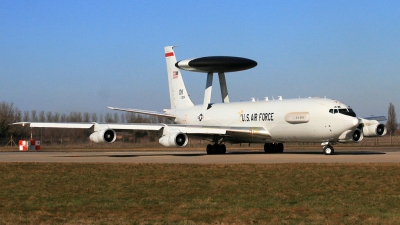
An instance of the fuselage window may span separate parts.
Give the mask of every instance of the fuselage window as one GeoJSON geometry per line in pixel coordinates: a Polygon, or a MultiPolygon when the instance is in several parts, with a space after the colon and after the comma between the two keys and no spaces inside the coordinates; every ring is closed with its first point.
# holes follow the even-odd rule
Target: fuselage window
{"type": "Polygon", "coordinates": [[[330,109],[329,112],[333,114],[333,109],[330,109]]]}

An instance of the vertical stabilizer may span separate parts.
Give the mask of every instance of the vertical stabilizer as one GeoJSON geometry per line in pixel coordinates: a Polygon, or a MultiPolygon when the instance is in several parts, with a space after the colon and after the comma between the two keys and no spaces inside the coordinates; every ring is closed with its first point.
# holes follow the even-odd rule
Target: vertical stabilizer
{"type": "Polygon", "coordinates": [[[165,53],[167,68],[170,97],[171,107],[172,109],[177,108],[184,108],[194,106],[193,102],[190,99],[188,94],[182,77],[181,72],[175,65],[176,61],[177,62],[175,54],[173,50],[173,46],[166,46],[165,49],[165,53]]]}

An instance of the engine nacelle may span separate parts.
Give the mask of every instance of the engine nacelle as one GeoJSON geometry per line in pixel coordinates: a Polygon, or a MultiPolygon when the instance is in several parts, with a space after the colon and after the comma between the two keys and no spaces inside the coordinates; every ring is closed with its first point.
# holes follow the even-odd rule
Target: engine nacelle
{"type": "Polygon", "coordinates": [[[384,136],[387,132],[386,126],[384,124],[374,123],[376,124],[371,124],[368,126],[364,125],[362,130],[365,137],[371,137],[384,136]]]}
{"type": "Polygon", "coordinates": [[[188,138],[186,134],[179,132],[176,132],[172,133],[165,134],[159,139],[159,143],[164,146],[167,147],[185,147],[188,142],[188,138]]]}
{"type": "Polygon", "coordinates": [[[96,131],[90,135],[90,140],[96,143],[105,143],[103,142],[111,143],[115,141],[116,139],[116,132],[113,130],[109,129],[105,129],[105,130],[96,131]]]}
{"type": "Polygon", "coordinates": [[[358,128],[353,131],[350,130],[343,132],[339,138],[338,142],[344,143],[351,142],[358,142],[362,141],[364,136],[362,131],[358,128]]]}

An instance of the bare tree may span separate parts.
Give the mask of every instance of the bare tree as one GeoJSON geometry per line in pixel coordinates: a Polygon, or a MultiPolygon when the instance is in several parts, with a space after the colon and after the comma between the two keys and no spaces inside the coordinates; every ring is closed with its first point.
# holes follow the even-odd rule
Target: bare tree
{"type": "Polygon", "coordinates": [[[113,123],[114,122],[115,123],[119,123],[119,117],[118,113],[114,113],[113,123]]]}
{"type": "Polygon", "coordinates": [[[90,114],[88,112],[84,112],[83,117],[83,122],[90,122],[90,114]]]}
{"type": "Polygon", "coordinates": [[[67,118],[66,114],[61,114],[60,118],[60,122],[67,122],[67,118]]]}
{"type": "Polygon", "coordinates": [[[67,116],[67,121],[70,122],[82,122],[82,116],[80,112],[70,112],[69,116],[67,116]]]}
{"type": "Polygon", "coordinates": [[[53,117],[52,112],[47,112],[46,115],[46,121],[49,122],[53,122],[53,117]]]}
{"type": "Polygon", "coordinates": [[[36,110],[32,110],[31,113],[31,118],[32,122],[38,122],[37,111],[36,110]]]}
{"type": "Polygon", "coordinates": [[[113,123],[114,122],[111,114],[110,113],[106,113],[105,116],[105,122],[108,123],[113,123]]]}
{"type": "Polygon", "coordinates": [[[0,102],[0,138],[3,138],[8,137],[11,135],[18,135],[22,133],[23,133],[23,131],[20,127],[14,126],[10,126],[11,123],[16,122],[21,119],[21,112],[18,108],[14,107],[13,103],[0,102]]]}
{"type": "Polygon", "coordinates": [[[91,121],[94,122],[98,122],[97,114],[96,113],[92,113],[91,117],[91,121]]]}
{"type": "Polygon", "coordinates": [[[30,120],[29,111],[24,111],[23,122],[29,122],[30,120]]]}
{"type": "Polygon", "coordinates": [[[388,119],[386,125],[388,131],[391,137],[394,132],[395,132],[398,126],[396,116],[395,108],[393,104],[391,103],[390,102],[388,109],[388,119]]]}
{"type": "Polygon", "coordinates": [[[57,111],[53,116],[53,122],[59,122],[60,119],[60,115],[57,111]]]}
{"type": "Polygon", "coordinates": [[[39,122],[45,122],[46,121],[45,117],[45,113],[43,110],[39,112],[39,122]]]}
{"type": "Polygon", "coordinates": [[[125,123],[125,114],[120,114],[120,121],[121,123],[125,123]]]}

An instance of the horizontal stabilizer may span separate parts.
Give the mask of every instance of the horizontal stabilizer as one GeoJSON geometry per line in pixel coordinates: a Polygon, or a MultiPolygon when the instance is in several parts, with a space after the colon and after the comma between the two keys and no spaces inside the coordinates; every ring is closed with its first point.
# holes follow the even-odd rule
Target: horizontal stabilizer
{"type": "Polygon", "coordinates": [[[129,109],[118,108],[112,107],[108,107],[109,109],[114,110],[129,112],[141,114],[156,116],[170,118],[175,118],[176,116],[160,112],[154,111],[150,111],[137,109],[133,109],[127,108],[129,109]]]}

